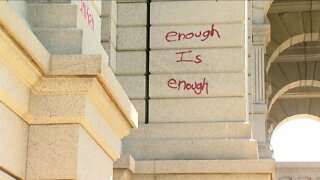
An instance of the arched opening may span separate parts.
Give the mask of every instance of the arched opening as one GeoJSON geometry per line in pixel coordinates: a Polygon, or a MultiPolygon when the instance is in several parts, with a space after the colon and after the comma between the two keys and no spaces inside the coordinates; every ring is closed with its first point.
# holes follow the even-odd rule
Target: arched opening
{"type": "Polygon", "coordinates": [[[299,114],[287,118],[280,123],[275,129],[272,134],[271,139],[271,145],[274,151],[274,157],[276,161],[281,162],[293,162],[320,162],[320,145],[319,141],[320,135],[320,118],[318,117],[306,114],[299,114]]]}

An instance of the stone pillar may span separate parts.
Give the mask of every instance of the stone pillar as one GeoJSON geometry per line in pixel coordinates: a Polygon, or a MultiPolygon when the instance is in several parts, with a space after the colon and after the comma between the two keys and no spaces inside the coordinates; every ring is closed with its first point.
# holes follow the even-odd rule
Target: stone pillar
{"type": "Polygon", "coordinates": [[[147,21],[147,12],[148,10],[146,0],[117,0],[117,43],[116,47],[117,55],[115,73],[120,83],[126,92],[131,101],[137,110],[139,115],[139,123],[143,125],[146,121],[146,114],[148,106],[148,90],[147,92],[149,73],[147,67],[148,60],[147,33],[148,26],[147,21]]]}
{"type": "Polygon", "coordinates": [[[267,21],[266,14],[270,4],[270,2],[264,1],[253,1],[253,22],[252,31],[253,39],[252,37],[253,44],[253,48],[252,75],[252,102],[251,117],[253,138],[258,141],[259,145],[259,152],[260,158],[269,158],[273,155],[271,153],[270,155],[269,144],[267,141],[266,127],[267,111],[267,107],[265,97],[266,97],[265,88],[265,77],[264,56],[267,44],[269,40],[270,32],[270,26],[267,21]]]}

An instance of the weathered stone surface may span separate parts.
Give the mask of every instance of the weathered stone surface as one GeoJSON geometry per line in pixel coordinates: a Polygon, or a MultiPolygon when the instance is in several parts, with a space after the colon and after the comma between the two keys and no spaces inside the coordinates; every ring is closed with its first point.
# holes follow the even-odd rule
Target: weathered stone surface
{"type": "Polygon", "coordinates": [[[151,2],[151,25],[175,25],[198,24],[223,23],[243,22],[245,18],[245,1],[173,1],[169,2],[151,2]],[[229,11],[232,9],[232,13],[224,13],[229,11]]]}
{"type": "Polygon", "coordinates": [[[146,104],[145,100],[131,100],[131,101],[138,113],[138,120],[139,124],[144,124],[145,122],[145,111],[146,105],[144,104],[146,104]]]}
{"type": "Polygon", "coordinates": [[[180,74],[158,75],[151,75],[149,84],[150,92],[150,97],[153,98],[183,97],[207,97],[230,96],[244,96],[245,92],[245,85],[244,81],[245,75],[244,73],[211,73],[209,74],[180,74]]]}
{"type": "Polygon", "coordinates": [[[244,68],[245,57],[243,48],[228,48],[220,49],[194,49],[172,50],[154,50],[150,51],[150,73],[190,73],[223,72],[243,72],[244,68]],[[180,61],[182,60],[193,60],[191,61],[180,61]],[[201,60],[200,64],[198,62],[201,60]]]}
{"type": "Polygon", "coordinates": [[[204,122],[202,123],[159,123],[143,124],[139,124],[139,128],[132,131],[130,135],[125,138],[126,141],[130,140],[159,139],[172,139],[179,138],[183,139],[190,138],[243,138],[251,139],[251,126],[249,123],[241,122],[204,122]]]}
{"type": "Polygon", "coordinates": [[[116,74],[119,75],[144,75],[146,70],[146,52],[144,51],[119,51],[117,52],[116,69],[116,74]]]}
{"type": "Polygon", "coordinates": [[[120,3],[119,2],[117,11],[118,13],[118,26],[145,26],[147,23],[147,4],[145,3],[120,3]]]}
{"type": "Polygon", "coordinates": [[[28,3],[27,6],[27,17],[28,21],[32,27],[37,28],[75,28],[77,25],[77,13],[78,9],[77,5],[73,4],[58,4],[36,3],[28,3]]]}
{"type": "Polygon", "coordinates": [[[106,41],[111,42],[114,47],[116,47],[116,35],[117,29],[116,25],[111,17],[101,17],[101,22],[103,26],[102,25],[101,32],[101,41],[106,41]]]}
{"type": "Polygon", "coordinates": [[[77,153],[78,149],[77,145],[78,141],[79,125],[34,125],[29,128],[28,154],[27,171],[27,179],[72,179],[76,177],[77,171],[77,153]]]}
{"type": "Polygon", "coordinates": [[[69,125],[32,125],[30,129],[28,149],[27,179],[93,179],[97,179],[101,178],[105,179],[109,179],[112,174],[112,162],[109,158],[89,135],[84,131],[80,125],[73,124],[69,125]]]}
{"type": "Polygon", "coordinates": [[[146,27],[118,27],[117,30],[117,50],[145,50],[146,48],[146,27]]]}
{"type": "MultiPolygon", "coordinates": [[[[18,177],[24,178],[26,173],[27,152],[28,134],[28,124],[26,123],[7,107],[2,103],[0,103],[0,112],[1,116],[0,121],[0,165],[4,168],[11,172],[18,177]]],[[[0,179],[2,180],[2,177],[0,173],[0,179]]]]}
{"type": "Polygon", "coordinates": [[[196,139],[198,140],[190,139],[175,139],[171,140],[141,140],[123,141],[123,154],[131,154],[135,160],[155,160],[153,159],[162,160],[202,160],[235,159],[233,160],[242,159],[257,159],[257,142],[248,140],[222,139],[196,139]]]}
{"type": "Polygon", "coordinates": [[[116,25],[117,23],[117,2],[112,0],[110,1],[102,1],[101,4],[102,8],[101,6],[101,12],[102,12],[101,16],[104,17],[111,17],[114,21],[116,25]]]}
{"type": "Polygon", "coordinates": [[[244,32],[245,27],[244,24],[210,24],[206,25],[180,26],[151,26],[151,34],[150,45],[151,49],[164,49],[187,48],[199,48],[222,47],[244,47],[245,43],[245,30],[244,32]]]}
{"type": "Polygon", "coordinates": [[[79,129],[78,154],[77,157],[77,179],[81,180],[98,179],[111,179],[112,176],[113,162],[110,158],[99,146],[87,133],[84,129],[80,128],[79,129]]]}
{"type": "Polygon", "coordinates": [[[117,78],[119,82],[127,94],[129,98],[134,99],[144,99],[145,97],[145,89],[146,83],[145,76],[117,76],[117,78]]]}
{"type": "Polygon", "coordinates": [[[54,29],[34,29],[34,32],[37,37],[51,54],[81,54],[82,52],[82,30],[78,29],[58,29],[60,30],[54,29]]]}
{"type": "MultiPolygon", "coordinates": [[[[235,173],[237,174],[247,174],[245,173],[253,174],[268,173],[268,175],[274,172],[274,160],[261,160],[254,159],[250,160],[191,160],[166,160],[144,161],[136,161],[135,172],[138,174],[173,174],[171,175],[182,173],[190,175],[191,174],[223,174],[223,175],[235,173]]],[[[236,178],[226,178],[230,180],[238,179],[238,175],[236,178]]],[[[253,178],[254,180],[261,179],[257,178],[257,179],[253,178]]],[[[267,179],[271,180],[271,178],[267,179]]]]}
{"type": "Polygon", "coordinates": [[[196,98],[174,99],[151,99],[149,103],[149,123],[158,122],[164,122],[168,123],[177,122],[199,122],[222,121],[241,121],[245,120],[245,99],[242,97],[229,97],[231,98],[223,97],[219,98],[196,98]]]}

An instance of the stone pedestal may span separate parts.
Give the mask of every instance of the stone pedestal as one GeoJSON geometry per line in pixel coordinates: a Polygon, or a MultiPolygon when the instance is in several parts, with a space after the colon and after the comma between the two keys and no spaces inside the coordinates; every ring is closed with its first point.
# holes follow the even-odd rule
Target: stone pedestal
{"type": "Polygon", "coordinates": [[[274,179],[274,165],[273,160],[259,160],[257,140],[252,139],[251,126],[246,116],[249,114],[247,96],[248,92],[247,71],[249,45],[248,40],[249,23],[247,14],[251,9],[245,1],[161,1],[150,3],[150,45],[149,68],[150,72],[149,81],[149,124],[142,125],[123,141],[123,153],[131,155],[135,161],[135,170],[123,166],[116,168],[114,172],[122,172],[121,180],[129,172],[133,179],[249,179],[262,179],[269,180],[274,179]],[[234,13],[226,13],[231,9],[234,13]]]}

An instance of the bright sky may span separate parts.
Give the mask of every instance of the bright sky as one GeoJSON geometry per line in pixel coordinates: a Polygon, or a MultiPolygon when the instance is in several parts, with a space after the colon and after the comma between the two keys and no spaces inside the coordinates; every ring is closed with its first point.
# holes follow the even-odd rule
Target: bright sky
{"type": "Polygon", "coordinates": [[[271,144],[274,150],[274,157],[276,161],[320,161],[320,122],[315,120],[307,119],[298,119],[294,120],[290,120],[285,123],[281,125],[275,130],[271,139],[271,144]]]}

